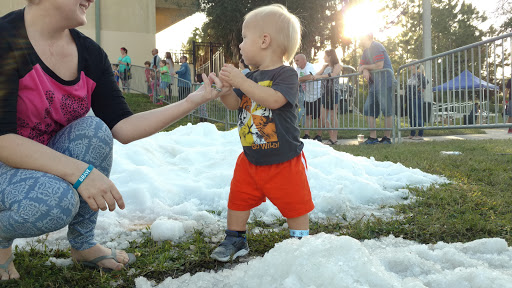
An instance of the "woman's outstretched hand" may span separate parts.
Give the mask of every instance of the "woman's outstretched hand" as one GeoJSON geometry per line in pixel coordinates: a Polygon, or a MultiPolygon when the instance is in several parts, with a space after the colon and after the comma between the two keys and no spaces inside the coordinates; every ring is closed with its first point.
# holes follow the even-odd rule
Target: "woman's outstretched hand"
{"type": "Polygon", "coordinates": [[[198,106],[211,100],[218,98],[223,90],[223,85],[220,79],[216,77],[214,73],[212,73],[208,76],[203,73],[202,76],[203,81],[203,85],[197,90],[190,94],[185,98],[187,101],[191,101],[197,106],[198,106]]]}

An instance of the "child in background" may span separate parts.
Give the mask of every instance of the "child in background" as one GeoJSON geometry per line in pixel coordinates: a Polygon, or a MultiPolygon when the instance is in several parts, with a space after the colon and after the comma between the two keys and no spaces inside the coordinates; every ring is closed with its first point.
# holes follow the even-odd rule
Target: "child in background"
{"type": "Polygon", "coordinates": [[[251,209],[257,207],[268,198],[280,211],[287,220],[291,236],[299,238],[309,235],[309,214],[314,208],[306,173],[307,167],[297,121],[298,93],[298,74],[292,67],[283,65],[284,61],[290,61],[294,56],[300,41],[300,23],[297,17],[288,12],[284,6],[277,4],[261,7],[247,14],[242,29],[243,41],[240,45],[240,51],[246,64],[259,69],[244,74],[232,65],[225,65],[220,72],[220,79],[224,83],[220,99],[227,108],[233,110],[238,109],[238,129],[244,151],[238,157],[231,185],[228,204],[226,239],[211,254],[211,258],[224,262],[248,254],[249,248],[246,239],[246,224],[249,218],[251,209]]]}
{"type": "Polygon", "coordinates": [[[151,96],[150,97],[152,96],[151,77],[151,67],[150,69],[151,64],[150,61],[146,61],[144,62],[145,68],[145,80],[147,87],[147,94],[151,96]]]}
{"type": "Polygon", "coordinates": [[[169,71],[166,60],[161,60],[160,63],[160,89],[160,94],[159,98],[164,98],[164,95],[167,99],[167,88],[169,84],[170,80],[170,76],[169,71]]]}
{"type": "Polygon", "coordinates": [[[119,65],[117,64],[112,64],[112,67],[113,71],[116,84],[119,86],[119,81],[120,77],[119,70],[119,65]]]}

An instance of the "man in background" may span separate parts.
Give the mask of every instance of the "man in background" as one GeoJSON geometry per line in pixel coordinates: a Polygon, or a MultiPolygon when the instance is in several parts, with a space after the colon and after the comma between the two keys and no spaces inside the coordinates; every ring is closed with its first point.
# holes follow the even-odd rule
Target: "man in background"
{"type": "MultiPolygon", "coordinates": [[[[316,72],[312,64],[308,62],[304,54],[297,54],[294,59],[297,66],[296,70],[299,78],[299,100],[301,108],[305,113],[305,128],[309,128],[313,127],[313,120],[319,118],[321,109],[321,104],[320,81],[311,81],[316,72]]],[[[321,132],[318,130],[315,137],[312,139],[322,142],[321,132]]],[[[310,139],[309,130],[305,130],[302,139],[310,139]]]]}
{"type": "Polygon", "coordinates": [[[367,118],[369,128],[376,128],[376,120],[382,111],[385,121],[385,128],[390,129],[384,131],[384,135],[379,142],[376,130],[370,130],[370,135],[364,144],[391,144],[392,114],[393,116],[392,97],[393,71],[388,53],[381,43],[374,41],[373,34],[366,34],[360,41],[361,48],[364,49],[360,62],[358,71],[362,73],[369,85],[368,94],[364,107],[364,114],[367,118]],[[377,71],[382,69],[389,69],[391,70],[377,71]]]}
{"type": "Polygon", "coordinates": [[[173,75],[177,75],[178,77],[178,88],[179,100],[181,100],[188,96],[190,92],[191,82],[190,68],[188,62],[187,64],[188,59],[187,56],[183,55],[180,58],[180,69],[174,73],[171,74],[173,75]]]}

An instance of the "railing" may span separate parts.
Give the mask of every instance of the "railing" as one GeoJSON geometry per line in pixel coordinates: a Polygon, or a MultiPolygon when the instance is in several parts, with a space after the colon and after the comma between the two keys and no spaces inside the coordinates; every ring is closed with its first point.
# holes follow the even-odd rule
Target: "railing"
{"type": "Polygon", "coordinates": [[[151,83],[151,75],[155,75],[155,70],[153,69],[135,65],[130,65],[130,73],[131,73],[130,77],[125,73],[120,75],[120,80],[118,83],[123,92],[131,93],[136,92],[134,93],[151,94],[152,88],[150,87],[151,83]]]}
{"type": "Polygon", "coordinates": [[[394,91],[396,84],[391,68],[371,71],[373,84],[360,77],[361,73],[355,73],[305,82],[299,86],[299,104],[303,98],[306,102],[299,112],[299,126],[309,134],[309,130],[321,130],[341,131],[346,130],[369,131],[393,131],[393,122],[395,102],[394,91]],[[375,127],[372,121],[368,116],[376,118],[375,127]],[[389,119],[386,126],[386,117],[389,119]],[[306,110],[304,114],[302,109],[306,110]]]}
{"type": "Polygon", "coordinates": [[[454,129],[467,128],[490,128],[511,127],[512,123],[507,123],[506,115],[502,114],[506,97],[504,91],[506,82],[505,77],[510,77],[511,71],[510,64],[510,50],[512,33],[479,42],[401,66],[398,71],[399,85],[397,101],[397,123],[398,138],[404,132],[420,130],[454,129]]]}
{"type": "Polygon", "coordinates": [[[221,48],[214,54],[211,60],[205,63],[198,68],[197,71],[198,74],[204,73],[208,75],[212,72],[216,73],[218,75],[222,67],[225,62],[224,58],[223,49],[221,48]]]}
{"type": "MultiPolygon", "coordinates": [[[[390,69],[373,71],[370,83],[361,77],[361,73],[353,73],[335,77],[301,83],[299,89],[298,126],[307,133],[311,130],[338,132],[346,130],[369,131],[392,131],[393,142],[400,141],[403,133],[418,130],[512,127],[503,111],[503,104],[507,99],[503,92],[505,87],[505,75],[509,76],[511,72],[509,55],[505,53],[512,44],[511,33],[403,65],[398,69],[398,82],[390,69]],[[372,122],[372,116],[376,116],[375,127],[372,122]],[[425,69],[425,74],[421,73],[422,65],[425,69]],[[420,71],[419,77],[416,70],[420,71]]],[[[146,94],[152,94],[154,102],[175,103],[200,87],[200,83],[192,83],[172,76],[167,87],[159,86],[158,71],[150,70],[153,79],[149,85],[146,81],[146,68],[133,65],[129,89],[146,94]]],[[[237,125],[237,111],[230,111],[217,99],[203,105],[191,113],[189,117],[198,117],[200,121],[210,121],[224,124],[224,129],[228,130],[237,125]]],[[[212,59],[214,65],[205,64],[203,73],[219,72],[222,67],[223,57],[219,50],[212,59]],[[213,66],[213,71],[206,70],[213,66]]]]}

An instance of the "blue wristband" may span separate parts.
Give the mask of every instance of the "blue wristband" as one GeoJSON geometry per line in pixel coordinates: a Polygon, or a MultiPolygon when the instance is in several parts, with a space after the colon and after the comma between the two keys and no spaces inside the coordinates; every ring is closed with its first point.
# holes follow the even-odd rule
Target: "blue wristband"
{"type": "Polygon", "coordinates": [[[93,165],[89,165],[87,168],[78,179],[73,186],[73,187],[75,190],[79,188],[79,187],[82,183],[84,181],[94,168],[93,165]]]}
{"type": "Polygon", "coordinates": [[[309,236],[309,230],[294,230],[290,229],[289,232],[290,232],[290,236],[292,237],[303,238],[301,237],[309,236]]]}

